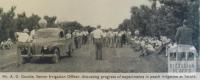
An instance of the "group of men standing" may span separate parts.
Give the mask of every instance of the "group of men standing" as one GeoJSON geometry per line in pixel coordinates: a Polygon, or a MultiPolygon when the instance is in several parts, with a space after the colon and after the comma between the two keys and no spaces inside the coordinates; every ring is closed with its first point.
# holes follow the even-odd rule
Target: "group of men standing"
{"type": "Polygon", "coordinates": [[[111,47],[109,48],[118,47],[124,47],[122,46],[128,43],[128,39],[131,35],[131,33],[128,29],[128,31],[115,31],[111,29],[108,30],[110,31],[105,31],[104,29],[104,32],[101,28],[101,26],[97,26],[96,30],[95,30],[92,32],[91,33],[92,37],[93,35],[94,41],[94,42],[96,50],[96,59],[98,60],[102,60],[102,48],[105,47],[111,47]]]}
{"type": "MultiPolygon", "coordinates": [[[[102,30],[101,27],[102,26],[97,26],[96,30],[95,30],[91,33],[94,39],[94,42],[96,50],[96,59],[98,60],[102,60],[102,50],[103,46],[110,47],[123,47],[124,44],[130,44],[128,43],[129,41],[127,40],[131,39],[131,34],[130,30],[124,31],[114,31],[111,29],[108,31],[107,32],[102,30]]],[[[190,45],[194,46],[193,41],[193,30],[190,28],[185,25],[187,25],[187,21],[185,19],[182,26],[184,27],[179,27],[175,36],[175,43],[183,45],[190,45]]],[[[153,53],[159,53],[164,49],[163,47],[165,44],[166,46],[168,42],[169,44],[171,40],[165,37],[161,37],[161,40],[157,40],[149,38],[145,39],[144,40],[143,42],[139,40],[139,43],[140,41],[142,45],[144,41],[145,42],[147,43],[144,43],[145,48],[142,53],[142,55],[146,54],[149,51],[153,53]],[[156,47],[157,46],[159,47],[156,47]]],[[[135,33],[136,37],[139,33],[139,31],[136,31],[135,33]]]]}
{"type": "Polygon", "coordinates": [[[88,43],[89,33],[88,31],[84,30],[80,31],[82,30],[76,30],[73,32],[72,32],[69,30],[68,29],[66,36],[67,40],[68,39],[72,38],[74,43],[74,47],[77,49],[82,47],[81,46],[87,43],[88,43]]]}
{"type": "Polygon", "coordinates": [[[101,26],[97,26],[97,28],[95,30],[90,33],[86,30],[74,30],[72,33],[69,29],[67,32],[66,37],[67,39],[72,38],[74,43],[74,48],[78,49],[81,48],[82,45],[89,43],[93,43],[95,44],[96,52],[96,59],[98,60],[102,60],[102,48],[105,47],[113,48],[116,47],[124,47],[122,46],[128,43],[127,37],[128,38],[129,38],[131,34],[132,33],[128,30],[129,31],[115,31],[111,29],[107,30],[105,30],[101,29],[101,26]]]}

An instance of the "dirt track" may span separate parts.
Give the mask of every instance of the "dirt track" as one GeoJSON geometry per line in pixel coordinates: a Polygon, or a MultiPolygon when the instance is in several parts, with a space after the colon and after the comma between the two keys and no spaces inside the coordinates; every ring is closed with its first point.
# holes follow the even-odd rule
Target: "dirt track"
{"type": "Polygon", "coordinates": [[[20,66],[16,66],[15,61],[16,63],[16,57],[15,55],[16,49],[13,49],[9,51],[0,51],[0,56],[1,54],[0,60],[0,64],[3,66],[0,66],[0,72],[167,72],[167,58],[163,55],[156,55],[154,54],[149,56],[143,57],[138,57],[140,53],[136,52],[132,49],[130,47],[126,46],[122,48],[104,48],[103,56],[103,60],[99,61],[95,60],[95,53],[94,46],[92,45],[85,45],[80,49],[74,51],[73,55],[72,53],[73,57],[66,57],[62,59],[61,58],[61,62],[56,64],[52,63],[49,59],[40,59],[34,60],[33,59],[31,63],[24,64],[20,66]]]}

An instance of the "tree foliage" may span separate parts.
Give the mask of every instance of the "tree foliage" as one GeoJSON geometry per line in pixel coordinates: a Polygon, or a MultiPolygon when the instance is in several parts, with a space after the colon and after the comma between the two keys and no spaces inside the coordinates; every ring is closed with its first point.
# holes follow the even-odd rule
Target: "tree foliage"
{"type": "Polygon", "coordinates": [[[0,36],[0,41],[5,40],[9,38],[13,39],[13,40],[15,39],[14,34],[15,32],[19,32],[24,31],[22,30],[26,28],[30,30],[34,29],[37,29],[38,27],[39,22],[41,18],[38,15],[34,14],[30,15],[32,16],[27,17],[26,13],[24,12],[20,14],[18,14],[16,15],[15,11],[16,7],[14,5],[8,12],[4,12],[2,8],[0,8],[0,34],[1,38],[0,36]]]}
{"type": "Polygon", "coordinates": [[[83,27],[79,22],[75,21],[68,22],[66,21],[64,22],[60,22],[58,25],[66,31],[71,30],[73,32],[75,30],[79,30],[83,29],[83,27]]]}
{"type": "Polygon", "coordinates": [[[126,19],[119,25],[119,29],[126,29],[124,30],[130,29],[133,33],[136,29],[139,30],[142,36],[151,36],[164,35],[169,37],[172,39],[173,39],[176,32],[176,29],[182,25],[183,20],[187,20],[188,22],[188,26],[195,30],[196,36],[196,37],[199,35],[197,35],[199,31],[198,31],[199,26],[198,22],[199,22],[198,12],[199,4],[199,0],[148,0],[152,2],[152,6],[151,7],[145,6],[147,5],[142,5],[139,7],[132,7],[131,10],[131,15],[130,19],[126,19]],[[158,2],[162,5],[158,7],[156,4],[157,4],[157,2],[158,2]]]}
{"type": "Polygon", "coordinates": [[[16,20],[17,31],[23,31],[23,29],[28,28],[26,29],[32,30],[38,28],[39,22],[41,18],[37,15],[33,14],[31,16],[27,17],[25,12],[21,13],[23,14],[18,14],[16,20]]]}
{"type": "Polygon", "coordinates": [[[7,12],[3,12],[3,9],[0,9],[0,19],[1,17],[0,24],[0,29],[1,27],[0,32],[1,39],[0,40],[4,40],[8,38],[10,36],[14,37],[12,36],[14,36],[13,31],[14,33],[14,29],[13,26],[15,26],[15,19],[14,21],[15,12],[14,12],[16,8],[17,7],[12,6],[14,7],[10,7],[12,8],[7,12]]]}
{"type": "Polygon", "coordinates": [[[45,19],[47,23],[47,27],[55,27],[55,22],[57,18],[56,16],[51,16],[53,17],[48,16],[44,16],[44,20],[45,19]]]}

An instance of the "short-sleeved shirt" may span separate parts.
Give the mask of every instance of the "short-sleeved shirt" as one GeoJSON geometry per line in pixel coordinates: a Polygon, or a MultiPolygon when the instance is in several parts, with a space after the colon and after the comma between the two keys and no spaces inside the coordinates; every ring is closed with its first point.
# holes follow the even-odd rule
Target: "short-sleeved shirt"
{"type": "Polygon", "coordinates": [[[121,31],[118,33],[118,37],[121,37],[124,33],[125,32],[121,31]]]}
{"type": "Polygon", "coordinates": [[[17,40],[20,42],[30,42],[31,41],[30,36],[26,33],[17,33],[18,37],[17,40]]]}
{"type": "Polygon", "coordinates": [[[103,37],[104,34],[102,30],[101,29],[97,29],[93,31],[92,34],[95,39],[99,39],[103,37]]]}
{"type": "Polygon", "coordinates": [[[111,31],[110,30],[107,34],[109,38],[112,38],[114,35],[115,34],[111,31]]]}
{"type": "Polygon", "coordinates": [[[87,31],[83,31],[83,35],[86,36],[89,34],[87,31]]]}
{"type": "Polygon", "coordinates": [[[154,50],[153,45],[149,44],[147,45],[147,49],[151,51],[155,51],[155,48],[154,50]]]}
{"type": "Polygon", "coordinates": [[[132,33],[129,31],[127,31],[127,34],[129,37],[132,33]]]}
{"type": "Polygon", "coordinates": [[[106,32],[103,32],[103,36],[105,39],[106,35],[106,32]]]}
{"type": "Polygon", "coordinates": [[[4,45],[4,42],[2,40],[1,45],[4,45]]]}
{"type": "Polygon", "coordinates": [[[66,34],[66,39],[69,39],[73,36],[69,33],[66,34]]]}

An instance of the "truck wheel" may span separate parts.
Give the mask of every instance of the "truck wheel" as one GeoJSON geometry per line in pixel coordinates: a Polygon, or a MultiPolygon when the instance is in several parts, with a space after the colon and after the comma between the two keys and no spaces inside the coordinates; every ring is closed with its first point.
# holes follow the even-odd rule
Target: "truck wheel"
{"type": "Polygon", "coordinates": [[[53,53],[54,51],[53,55],[54,54],[53,58],[53,62],[56,63],[58,63],[60,60],[60,54],[59,56],[60,53],[59,49],[54,49],[53,53]]]}

